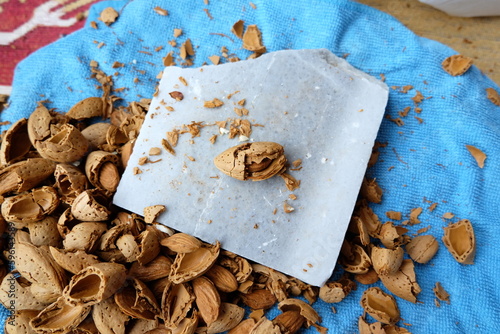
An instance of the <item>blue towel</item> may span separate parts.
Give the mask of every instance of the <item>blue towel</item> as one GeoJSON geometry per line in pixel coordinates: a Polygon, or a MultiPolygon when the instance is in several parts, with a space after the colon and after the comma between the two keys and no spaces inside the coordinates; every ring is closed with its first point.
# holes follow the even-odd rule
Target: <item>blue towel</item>
{"type": "MultiPolygon", "coordinates": [[[[397,323],[414,333],[498,333],[500,289],[499,281],[500,247],[497,238],[500,234],[498,209],[500,201],[500,144],[500,108],[487,99],[485,89],[491,87],[500,92],[500,88],[474,66],[462,76],[452,77],[441,68],[441,62],[455,51],[439,43],[416,36],[393,17],[366,6],[345,0],[280,1],[276,0],[254,0],[255,9],[245,0],[211,1],[207,6],[200,0],[135,0],[127,3],[120,1],[100,3],[92,7],[88,21],[97,21],[99,28],[86,27],[40,50],[20,63],[16,70],[10,107],[1,114],[1,121],[15,121],[21,117],[28,117],[39,99],[52,100],[51,107],[64,112],[82,98],[101,95],[90,75],[89,62],[94,59],[106,74],[119,73],[115,78],[115,87],[129,87],[119,95],[127,102],[153,96],[157,74],[163,69],[162,58],[171,50],[178,56],[178,49],[169,45],[174,28],[183,28],[183,34],[177,39],[180,43],[190,38],[196,50],[194,66],[210,63],[208,56],[219,54],[222,45],[243,60],[251,54],[230,31],[232,24],[240,19],[259,26],[266,50],[327,48],[339,56],[345,56],[352,65],[376,77],[385,76],[388,86],[414,86],[406,93],[396,88],[391,89],[387,111],[376,141],[387,144],[380,148],[379,162],[367,171],[367,177],[376,178],[384,193],[382,203],[370,205],[383,221],[388,221],[384,213],[389,210],[402,211],[406,220],[411,209],[422,207],[421,224],[410,227],[410,234],[423,227],[430,226],[428,233],[437,237],[441,245],[438,253],[427,265],[415,264],[417,278],[422,290],[415,305],[396,296],[403,320],[397,323]],[[477,243],[475,265],[462,265],[455,261],[442,242],[443,227],[460,219],[469,219],[474,227],[477,243]],[[95,19],[100,10],[111,5],[121,9],[119,19],[109,27],[95,19]],[[451,303],[436,307],[432,287],[439,281],[450,294],[451,303]],[[484,168],[480,168],[465,146],[472,145],[482,150],[487,156],[484,168]],[[419,114],[412,99],[418,91],[424,96],[419,114]],[[157,5],[169,11],[168,16],[157,15],[153,10],[157,5]],[[123,68],[111,68],[114,61],[125,63],[123,68]],[[411,109],[406,117],[398,116],[407,106],[411,109]],[[445,212],[452,212],[455,216],[449,220],[442,217],[445,212]],[[405,123],[401,126],[391,120],[399,117],[405,123]],[[434,211],[429,210],[431,203],[439,203],[434,211]]],[[[339,304],[327,304],[321,301],[314,304],[330,333],[353,333],[357,331],[357,319],[364,313],[359,301],[365,286],[359,284],[357,289],[339,304]],[[330,306],[335,306],[337,312],[333,313],[330,306]]],[[[279,312],[273,308],[267,315],[271,319],[279,312]]],[[[305,333],[316,333],[312,328],[305,333]]]]}

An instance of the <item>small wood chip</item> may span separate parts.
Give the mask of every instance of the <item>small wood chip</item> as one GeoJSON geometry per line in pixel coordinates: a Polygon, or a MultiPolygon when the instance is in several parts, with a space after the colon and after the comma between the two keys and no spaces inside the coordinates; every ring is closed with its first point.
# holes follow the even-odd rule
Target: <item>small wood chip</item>
{"type": "Polygon", "coordinates": [[[154,9],[154,11],[158,14],[163,16],[167,16],[168,15],[168,11],[158,6],[157,5],[154,9]]]}
{"type": "Polygon", "coordinates": [[[466,145],[466,147],[469,151],[476,161],[478,166],[483,169],[485,161],[487,157],[486,154],[479,149],[471,145],[466,145]]]}
{"type": "Polygon", "coordinates": [[[493,103],[498,106],[500,106],[500,95],[495,89],[491,88],[487,88],[486,90],[487,94],[487,98],[493,103]]]}
{"type": "Polygon", "coordinates": [[[162,139],[162,145],[165,149],[166,150],[173,155],[175,155],[175,151],[171,145],[166,139],[162,139]]]}

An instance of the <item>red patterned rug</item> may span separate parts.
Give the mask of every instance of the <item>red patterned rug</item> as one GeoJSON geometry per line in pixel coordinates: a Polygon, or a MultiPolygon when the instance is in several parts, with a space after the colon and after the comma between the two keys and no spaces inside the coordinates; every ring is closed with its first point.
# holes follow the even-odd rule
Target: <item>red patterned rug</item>
{"type": "Polygon", "coordinates": [[[36,50],[82,27],[84,23],[87,11],[91,4],[99,0],[0,0],[0,94],[9,94],[12,82],[14,69],[18,62],[36,50]]]}

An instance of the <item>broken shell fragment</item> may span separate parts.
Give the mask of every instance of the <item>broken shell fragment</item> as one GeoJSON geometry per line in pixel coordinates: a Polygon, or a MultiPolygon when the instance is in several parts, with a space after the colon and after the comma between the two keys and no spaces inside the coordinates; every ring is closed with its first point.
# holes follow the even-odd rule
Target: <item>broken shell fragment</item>
{"type": "Polygon", "coordinates": [[[112,296],[117,290],[123,286],[126,278],[126,269],[123,265],[115,263],[98,263],[87,267],[72,277],[69,283],[65,288],[62,295],[66,298],[67,302],[73,305],[81,305],[90,306],[98,303],[112,296]]]}
{"type": "Polygon", "coordinates": [[[99,333],[106,334],[126,334],[126,324],[129,320],[129,316],[123,313],[117,304],[115,303],[114,298],[107,298],[96,304],[92,308],[92,318],[95,325],[99,333]]]}
{"type": "Polygon", "coordinates": [[[81,250],[90,253],[94,251],[98,247],[98,242],[101,236],[107,230],[106,224],[97,222],[83,222],[74,226],[71,230],[65,237],[63,241],[63,245],[65,250],[69,251],[76,250],[81,250]]]}
{"type": "Polygon", "coordinates": [[[165,321],[165,325],[170,328],[176,328],[188,313],[193,307],[195,296],[190,285],[186,283],[174,284],[168,280],[162,292],[161,303],[162,317],[165,321]]]}
{"type": "Polygon", "coordinates": [[[89,144],[89,148],[92,150],[100,149],[103,145],[107,143],[107,135],[108,131],[112,124],[105,122],[100,122],[98,123],[92,124],[87,127],[81,131],[82,135],[86,138],[89,144]]]}
{"type": "Polygon", "coordinates": [[[458,76],[464,74],[471,66],[473,62],[472,58],[461,55],[453,55],[446,58],[442,63],[442,68],[448,73],[453,76],[458,76]]]}
{"type": "Polygon", "coordinates": [[[300,299],[289,298],[282,301],[278,304],[278,309],[283,312],[290,311],[299,311],[300,315],[304,317],[306,321],[305,323],[307,328],[313,326],[321,320],[317,312],[308,304],[300,299]]]}
{"type": "Polygon", "coordinates": [[[55,169],[54,174],[55,180],[56,182],[54,186],[58,191],[61,196],[63,201],[69,204],[71,204],[78,194],[82,192],[87,189],[88,183],[87,178],[83,172],[79,168],[74,166],[70,164],[58,164],[55,169]]]}
{"type": "Polygon", "coordinates": [[[139,319],[152,320],[156,319],[160,314],[160,308],[153,293],[144,283],[137,279],[133,278],[127,281],[130,283],[125,287],[117,292],[114,296],[115,301],[122,311],[124,313],[128,315],[139,319]]]}
{"type": "Polygon", "coordinates": [[[9,192],[14,192],[18,193],[26,191],[36,186],[53,174],[56,166],[54,162],[43,158],[34,158],[32,159],[24,160],[7,167],[0,170],[0,195],[3,195],[9,192]]]}
{"type": "Polygon", "coordinates": [[[6,221],[20,223],[27,223],[41,220],[55,210],[59,204],[59,200],[58,195],[55,189],[47,186],[33,189],[30,193],[24,193],[14,196],[6,198],[1,206],[1,211],[2,215],[6,221]]]}
{"type": "Polygon", "coordinates": [[[12,125],[5,133],[2,138],[0,149],[0,164],[5,165],[10,164],[19,160],[23,158],[30,150],[32,146],[31,142],[28,135],[27,128],[27,121],[24,117],[12,125]]]}
{"type": "Polygon", "coordinates": [[[64,124],[58,127],[58,131],[49,138],[45,140],[36,142],[34,146],[42,157],[58,162],[65,162],[67,163],[76,161],[82,158],[87,153],[88,145],[88,141],[77,128],[70,124],[64,124]]]}
{"type": "Polygon", "coordinates": [[[372,265],[371,259],[370,258],[362,247],[356,244],[350,243],[345,240],[341,249],[341,255],[340,262],[346,271],[351,273],[360,274],[368,272],[368,271],[372,265]]]}
{"type": "Polygon", "coordinates": [[[76,120],[81,120],[93,117],[103,116],[104,114],[103,101],[101,97],[90,97],[76,103],[66,114],[69,117],[76,120]]]}
{"type": "Polygon", "coordinates": [[[444,235],[442,239],[445,245],[449,251],[458,262],[464,264],[473,264],[474,262],[476,244],[474,231],[470,221],[466,219],[464,219],[443,228],[444,230],[444,235]]]}
{"type": "Polygon", "coordinates": [[[220,250],[220,243],[217,241],[215,245],[204,244],[198,249],[190,253],[178,253],[172,265],[169,277],[173,283],[177,284],[189,281],[204,274],[214,264],[218,257],[220,250]]]}
{"type": "Polygon", "coordinates": [[[373,287],[364,291],[360,302],[365,311],[375,319],[385,324],[395,324],[400,318],[400,313],[395,299],[391,295],[387,294],[377,287],[373,287]]]}
{"type": "Polygon", "coordinates": [[[397,247],[407,243],[410,238],[404,234],[409,230],[400,226],[396,226],[391,222],[387,222],[383,224],[382,223],[379,233],[378,237],[384,246],[388,248],[393,249],[397,247]]]}
{"type": "Polygon", "coordinates": [[[119,171],[121,162],[118,155],[102,151],[92,151],[87,157],[85,168],[85,172],[91,184],[95,186],[96,188],[112,192],[116,191],[116,189],[120,180],[120,173],[119,171]]]}
{"type": "Polygon", "coordinates": [[[9,273],[4,277],[0,286],[0,301],[5,308],[9,309],[13,305],[15,305],[16,311],[27,310],[37,310],[39,311],[46,307],[46,304],[36,299],[34,295],[32,294],[30,289],[31,283],[22,277],[15,277],[18,276],[15,271],[9,273]]]}
{"type": "Polygon", "coordinates": [[[79,325],[87,316],[90,313],[91,307],[80,304],[76,305],[71,305],[66,302],[62,296],[55,302],[48,306],[29,322],[35,333],[42,333],[61,334],[68,333],[79,325]]]}
{"type": "Polygon", "coordinates": [[[107,206],[108,206],[108,199],[101,192],[94,190],[87,190],[81,193],[76,197],[71,206],[71,212],[75,219],[83,221],[92,221],[90,222],[104,221],[108,219],[111,213],[107,206]]]}
{"type": "Polygon", "coordinates": [[[76,274],[85,268],[91,266],[100,262],[97,256],[89,254],[82,250],[71,251],[60,249],[54,247],[50,247],[50,252],[56,263],[61,267],[67,271],[71,272],[72,274],[76,274]]]}
{"type": "Polygon", "coordinates": [[[431,235],[421,235],[413,238],[405,247],[408,254],[414,261],[420,263],[424,264],[431,260],[434,256],[438,250],[439,244],[435,237],[431,235]]]}
{"type": "Polygon", "coordinates": [[[216,320],[207,327],[207,334],[214,334],[224,332],[229,330],[233,328],[240,323],[243,318],[245,313],[244,309],[240,307],[235,304],[229,303],[222,303],[220,311],[219,316],[216,320]]]}
{"type": "Polygon", "coordinates": [[[403,248],[399,247],[392,249],[377,247],[376,246],[371,249],[371,258],[374,270],[377,274],[382,275],[390,275],[396,273],[400,267],[402,262],[403,262],[404,252],[403,248]]]}
{"type": "Polygon", "coordinates": [[[264,180],[269,178],[284,171],[286,162],[283,146],[273,142],[254,142],[241,144],[230,148],[218,155],[214,160],[214,164],[219,170],[228,175],[239,180],[245,180],[250,179],[254,181],[264,180]]]}
{"type": "Polygon", "coordinates": [[[379,277],[386,288],[394,294],[399,297],[414,303],[416,303],[418,294],[421,292],[421,288],[417,282],[414,267],[413,261],[411,259],[407,259],[402,262],[401,266],[397,272],[389,275],[380,274],[379,277]]]}

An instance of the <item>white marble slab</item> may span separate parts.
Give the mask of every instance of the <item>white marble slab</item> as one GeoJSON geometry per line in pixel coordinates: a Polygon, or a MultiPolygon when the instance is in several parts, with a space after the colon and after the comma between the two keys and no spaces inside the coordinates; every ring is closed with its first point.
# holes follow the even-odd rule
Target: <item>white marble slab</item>
{"type": "Polygon", "coordinates": [[[355,203],[388,98],[388,88],[384,83],[356,69],[326,49],[280,51],[266,54],[256,59],[193,69],[166,67],[159,89],[159,95],[154,97],[147,117],[114,199],[114,204],[140,214],[146,206],[164,204],[168,209],[157,218],[159,222],[180,231],[194,235],[207,242],[220,241],[223,248],[314,285],[322,285],[332,274],[355,203]],[[202,127],[199,138],[188,133],[180,135],[175,157],[163,149],[161,155],[149,157],[156,162],[138,166],[139,159],[147,155],[151,147],[159,147],[167,132],[193,122],[207,124],[235,118],[247,119],[264,126],[253,126],[250,141],[273,141],[283,145],[289,162],[302,158],[302,169],[288,172],[302,183],[294,192],[298,199],[292,201],[281,177],[256,182],[236,180],[220,172],[212,162],[213,158],[226,149],[241,143],[237,138],[232,139],[220,134],[218,126],[202,127]],[[249,110],[248,116],[238,117],[233,110],[235,103],[246,98],[245,108],[249,110]],[[204,102],[215,98],[225,103],[222,107],[210,109],[204,107],[204,102]],[[180,91],[184,96],[183,101],[176,101],[168,94],[173,91],[180,91]],[[286,214],[283,209],[284,200],[296,209],[286,214]],[[133,167],[141,168],[142,173],[134,176],[133,167]],[[214,145],[209,140],[214,134],[218,135],[214,145]],[[178,77],[183,77],[188,85],[182,84],[178,77]],[[166,105],[173,107],[176,111],[167,111],[166,105]],[[229,100],[226,96],[238,91],[229,100]]]}

